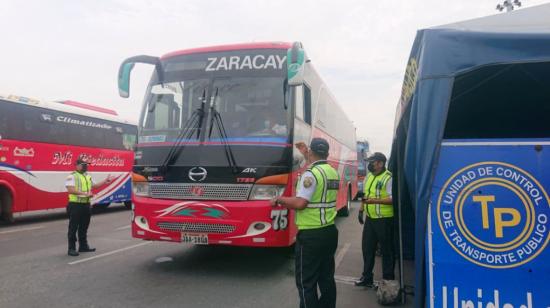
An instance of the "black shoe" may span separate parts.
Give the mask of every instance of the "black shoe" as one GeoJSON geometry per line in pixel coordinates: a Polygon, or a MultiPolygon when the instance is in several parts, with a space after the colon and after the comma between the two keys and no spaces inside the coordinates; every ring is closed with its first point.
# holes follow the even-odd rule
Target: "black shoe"
{"type": "Polygon", "coordinates": [[[81,248],[83,247],[79,248],[79,252],[95,252],[96,250],[96,248],[84,247],[85,248],[81,248]]]}
{"type": "Polygon", "coordinates": [[[79,256],[79,253],[74,249],[69,249],[68,251],[68,255],[71,256],[79,256]]]}
{"type": "Polygon", "coordinates": [[[355,286],[359,286],[371,288],[373,287],[373,280],[371,279],[366,279],[365,277],[361,277],[358,281],[355,282],[355,286]]]}

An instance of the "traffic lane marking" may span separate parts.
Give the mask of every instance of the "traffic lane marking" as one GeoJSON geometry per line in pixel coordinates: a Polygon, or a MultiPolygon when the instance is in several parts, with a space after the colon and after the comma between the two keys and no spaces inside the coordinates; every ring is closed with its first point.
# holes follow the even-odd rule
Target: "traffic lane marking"
{"type": "Polygon", "coordinates": [[[344,276],[340,275],[334,275],[335,282],[350,285],[355,285],[355,282],[359,279],[356,277],[344,276]]]}
{"type": "Polygon", "coordinates": [[[3,231],[0,231],[0,235],[2,234],[6,234],[18,232],[27,231],[35,230],[44,228],[44,226],[37,226],[33,227],[19,228],[15,229],[3,231]]]}
{"type": "Polygon", "coordinates": [[[335,269],[337,269],[342,261],[345,255],[349,249],[351,245],[350,243],[345,243],[336,256],[335,261],[335,269]]]}
{"type": "Polygon", "coordinates": [[[153,243],[151,242],[143,242],[145,243],[141,243],[126,247],[115,250],[94,256],[78,260],[71,262],[67,263],[70,265],[73,265],[85,262],[104,257],[118,253],[128,250],[146,245],[153,243]]]}
{"type": "Polygon", "coordinates": [[[126,229],[130,229],[131,227],[131,225],[127,225],[127,226],[120,227],[115,229],[115,231],[125,230],[126,229]]]}

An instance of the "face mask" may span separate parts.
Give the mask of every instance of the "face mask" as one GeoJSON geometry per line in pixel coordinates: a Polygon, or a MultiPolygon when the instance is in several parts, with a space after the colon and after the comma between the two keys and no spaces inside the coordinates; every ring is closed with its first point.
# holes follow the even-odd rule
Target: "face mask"
{"type": "Polygon", "coordinates": [[[82,174],[83,173],[87,172],[88,168],[88,165],[86,164],[85,164],[81,165],[82,174]]]}
{"type": "Polygon", "coordinates": [[[373,162],[369,162],[367,166],[368,171],[372,173],[373,172],[375,171],[374,164],[373,162]]]}

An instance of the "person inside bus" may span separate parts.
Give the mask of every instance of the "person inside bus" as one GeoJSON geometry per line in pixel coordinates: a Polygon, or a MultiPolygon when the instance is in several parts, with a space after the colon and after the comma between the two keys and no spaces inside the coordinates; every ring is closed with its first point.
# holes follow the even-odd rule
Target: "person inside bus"
{"type": "Polygon", "coordinates": [[[109,174],[105,180],[95,183],[87,172],[88,168],[88,163],[84,157],[79,157],[76,162],[76,170],[69,175],[65,181],[65,185],[69,195],[69,201],[67,207],[67,212],[69,216],[68,237],[68,256],[78,256],[80,252],[94,252],[96,249],[89,246],[87,239],[87,231],[90,223],[91,215],[91,206],[90,201],[93,195],[91,190],[112,182],[113,178],[109,174]],[[77,233],[78,235],[79,248],[77,253],[76,247],[77,233]]]}
{"type": "Polygon", "coordinates": [[[251,133],[248,135],[255,136],[287,136],[287,128],[286,124],[280,124],[281,121],[276,117],[276,112],[268,109],[260,112],[259,123],[259,129],[258,127],[251,133]]]}

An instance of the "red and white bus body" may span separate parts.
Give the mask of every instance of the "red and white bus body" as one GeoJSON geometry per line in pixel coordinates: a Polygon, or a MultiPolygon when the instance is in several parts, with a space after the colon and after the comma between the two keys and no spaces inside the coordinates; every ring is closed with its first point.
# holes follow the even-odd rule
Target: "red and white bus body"
{"type": "Polygon", "coordinates": [[[132,236],[148,240],[244,246],[283,247],[294,243],[297,231],[294,212],[270,206],[269,199],[277,195],[292,196],[300,174],[305,170],[304,158],[293,145],[300,141],[309,144],[312,137],[325,137],[331,145],[329,163],[338,170],[342,180],[337,205],[346,214],[352,197],[356,193],[357,157],[355,146],[355,129],[309,62],[304,64],[303,84],[289,86],[287,76],[287,52],[292,45],[288,43],[254,43],[194,49],[171,53],[160,58],[129,58],[121,66],[119,73],[119,90],[127,95],[128,86],[121,86],[120,80],[129,75],[129,69],[136,63],[156,64],[156,69],[148,88],[139,125],[136,155],[132,236]],[[189,123],[193,117],[191,110],[203,110],[195,127],[189,123]],[[216,129],[223,125],[225,133],[216,129]]]}
{"type": "Polygon", "coordinates": [[[65,186],[65,179],[74,170],[76,159],[80,156],[86,156],[90,163],[89,170],[94,180],[101,181],[109,174],[117,177],[112,183],[94,190],[93,204],[108,204],[112,202],[131,202],[131,171],[133,164],[133,148],[137,134],[136,126],[120,120],[115,116],[87,108],[88,105],[80,103],[78,107],[60,102],[45,102],[18,96],[0,96],[0,211],[5,219],[13,221],[14,214],[32,211],[62,208],[66,206],[68,198],[65,186]]]}

